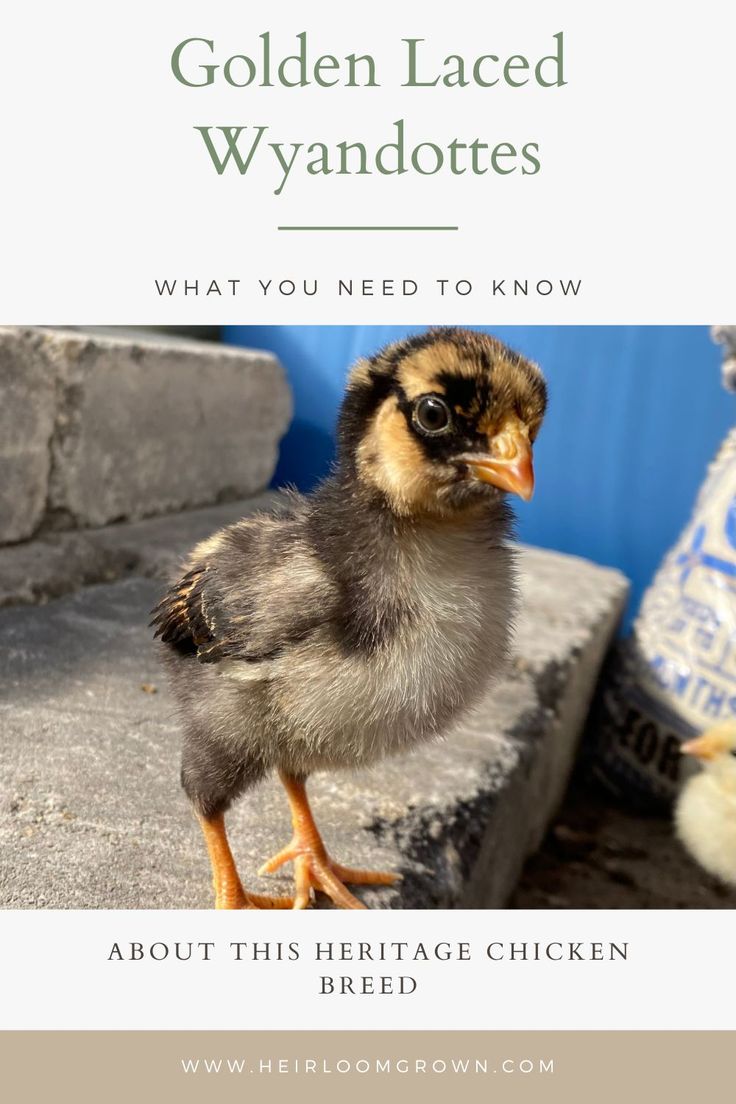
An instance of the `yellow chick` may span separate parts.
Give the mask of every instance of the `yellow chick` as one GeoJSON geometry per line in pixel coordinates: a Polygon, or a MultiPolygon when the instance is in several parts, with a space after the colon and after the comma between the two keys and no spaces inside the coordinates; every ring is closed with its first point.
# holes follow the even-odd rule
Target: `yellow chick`
{"type": "Polygon", "coordinates": [[[681,751],[699,760],[704,768],[686,782],[679,796],[675,810],[675,822],[677,834],[686,848],[705,870],[731,885],[736,885],[736,722],[728,721],[681,745],[681,751]]]}

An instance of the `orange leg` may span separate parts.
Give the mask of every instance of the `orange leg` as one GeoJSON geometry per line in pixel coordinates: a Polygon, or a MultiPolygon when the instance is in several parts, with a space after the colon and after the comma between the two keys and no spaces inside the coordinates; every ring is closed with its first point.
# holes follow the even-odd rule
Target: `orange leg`
{"type": "Polygon", "coordinates": [[[293,830],[293,837],[290,843],[261,867],[259,874],[272,873],[289,861],[294,861],[296,889],[293,909],[305,909],[310,903],[312,890],[319,890],[328,895],[338,907],[348,909],[362,909],[366,907],[345,888],[344,882],[367,885],[392,885],[399,875],[370,871],[362,871],[341,866],[330,859],[313,817],[309,803],[304,782],[281,772],[280,777],[286,791],[291,810],[293,830]]]}
{"type": "Polygon", "coordinates": [[[223,813],[210,818],[199,817],[211,863],[216,900],[215,909],[249,909],[292,908],[292,898],[278,898],[249,894],[244,891],[228,841],[223,813]]]}

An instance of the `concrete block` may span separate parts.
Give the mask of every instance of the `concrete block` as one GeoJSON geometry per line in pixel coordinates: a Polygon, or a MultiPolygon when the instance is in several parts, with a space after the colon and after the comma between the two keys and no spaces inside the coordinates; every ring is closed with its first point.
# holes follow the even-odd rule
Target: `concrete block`
{"type": "Polygon", "coordinates": [[[48,533],[34,540],[0,548],[0,606],[42,603],[95,583],[112,581],[134,574],[160,579],[167,579],[190,548],[219,528],[253,512],[271,507],[278,497],[277,492],[269,491],[251,498],[172,515],[92,529],[48,533]]]}
{"type": "Polygon", "coordinates": [[[0,544],[28,538],[40,523],[46,509],[50,463],[50,442],[55,420],[55,379],[40,348],[41,340],[37,334],[0,329],[0,544]]]}
{"type": "MultiPolygon", "coordinates": [[[[178,734],[146,621],[161,587],[151,580],[135,578],[87,589],[44,606],[5,609],[0,620],[0,907],[211,907],[210,878],[200,833],[178,784],[178,734]]],[[[599,667],[626,600],[627,584],[619,573],[558,554],[526,549],[522,556],[524,608],[517,639],[518,657],[512,669],[471,716],[444,741],[364,773],[315,776],[311,785],[316,816],[337,861],[399,870],[404,880],[395,888],[362,892],[368,905],[387,908],[500,907],[508,900],[527,854],[536,847],[565,787],[599,667]]],[[[255,869],[290,836],[286,800],[272,779],[241,800],[230,815],[232,843],[247,886],[289,892],[289,875],[259,879],[255,869]]]]}
{"type": "Polygon", "coordinates": [[[131,520],[254,494],[268,485],[276,463],[278,444],[291,416],[290,392],[282,368],[271,355],[187,340],[51,330],[21,330],[0,328],[0,408],[7,407],[11,433],[3,432],[0,460],[7,516],[0,540],[21,539],[40,526],[60,528],[99,526],[123,519],[131,520]]]}

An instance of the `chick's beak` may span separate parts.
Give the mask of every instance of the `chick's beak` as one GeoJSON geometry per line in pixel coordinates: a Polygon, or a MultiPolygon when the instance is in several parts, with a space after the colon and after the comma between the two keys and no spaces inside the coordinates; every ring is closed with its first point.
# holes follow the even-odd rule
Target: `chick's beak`
{"type": "Polygon", "coordinates": [[[707,732],[682,744],[680,748],[681,753],[694,757],[702,761],[711,761],[723,752],[721,741],[715,737],[712,733],[707,732]]]}
{"type": "Polygon", "coordinates": [[[534,475],[532,459],[532,451],[527,427],[521,423],[515,422],[507,424],[489,440],[489,452],[485,454],[469,454],[461,458],[477,478],[502,490],[519,495],[525,501],[530,501],[534,488],[534,475]]]}

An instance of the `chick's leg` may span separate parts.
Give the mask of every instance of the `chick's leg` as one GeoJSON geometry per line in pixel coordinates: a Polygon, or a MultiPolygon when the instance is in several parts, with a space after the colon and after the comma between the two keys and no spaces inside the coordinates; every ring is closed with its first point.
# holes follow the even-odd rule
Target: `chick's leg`
{"type": "Polygon", "coordinates": [[[251,894],[244,891],[228,841],[223,814],[219,813],[211,817],[200,816],[199,819],[206,843],[211,864],[217,909],[250,909],[291,908],[293,903],[291,898],[277,898],[251,894]]]}
{"type": "Polygon", "coordinates": [[[294,861],[296,889],[293,908],[300,910],[309,906],[312,889],[322,891],[339,907],[349,909],[362,909],[366,907],[345,888],[344,882],[367,885],[391,885],[398,879],[396,874],[357,870],[339,865],[330,859],[312,814],[304,781],[282,772],[280,776],[289,800],[294,835],[290,843],[262,866],[259,874],[272,873],[287,862],[294,861]]]}

